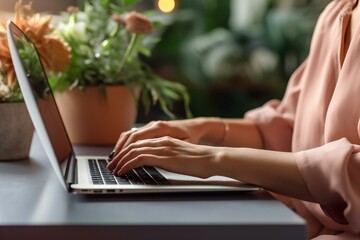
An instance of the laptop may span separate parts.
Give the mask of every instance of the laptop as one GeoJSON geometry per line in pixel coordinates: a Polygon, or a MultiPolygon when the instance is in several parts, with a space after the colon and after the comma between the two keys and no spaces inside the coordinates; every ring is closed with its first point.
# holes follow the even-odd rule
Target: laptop
{"type": "Polygon", "coordinates": [[[124,176],[115,176],[106,167],[109,161],[108,156],[75,156],[75,154],[56,104],[53,94],[36,48],[32,42],[13,22],[9,21],[7,26],[9,46],[13,63],[19,84],[27,107],[34,126],[50,162],[64,189],[72,193],[89,194],[108,194],[141,193],[178,192],[223,191],[253,191],[259,188],[230,178],[220,176],[216,176],[205,179],[169,172],[162,169],[148,166],[137,168],[129,172],[124,176]]]}

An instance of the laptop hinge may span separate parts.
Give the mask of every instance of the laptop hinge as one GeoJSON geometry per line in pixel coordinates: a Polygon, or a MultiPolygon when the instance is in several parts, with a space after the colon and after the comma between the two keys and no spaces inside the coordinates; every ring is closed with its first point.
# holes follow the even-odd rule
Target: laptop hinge
{"type": "Polygon", "coordinates": [[[68,189],[70,189],[70,185],[76,183],[77,179],[76,169],[77,165],[76,161],[77,161],[74,154],[71,154],[71,156],[69,156],[69,158],[66,169],[64,176],[64,179],[67,185],[68,189]]]}

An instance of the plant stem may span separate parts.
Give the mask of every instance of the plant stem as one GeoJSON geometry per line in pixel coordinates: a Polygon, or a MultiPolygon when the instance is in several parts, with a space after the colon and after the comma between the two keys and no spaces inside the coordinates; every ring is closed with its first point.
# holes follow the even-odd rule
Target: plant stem
{"type": "Polygon", "coordinates": [[[125,65],[127,60],[131,53],[133,49],[137,38],[137,34],[133,33],[132,33],[130,41],[125,52],[119,67],[119,73],[121,72],[125,65]]]}

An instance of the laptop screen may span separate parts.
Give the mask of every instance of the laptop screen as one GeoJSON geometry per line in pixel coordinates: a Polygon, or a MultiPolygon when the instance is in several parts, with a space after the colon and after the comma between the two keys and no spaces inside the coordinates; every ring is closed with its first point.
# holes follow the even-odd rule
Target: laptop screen
{"type": "MultiPolygon", "coordinates": [[[[45,130],[48,136],[57,160],[60,163],[64,162],[70,158],[73,153],[72,146],[70,142],[59,112],[51,89],[37,50],[35,46],[30,39],[13,24],[10,25],[13,39],[18,53],[21,60],[23,69],[24,69],[27,80],[31,87],[35,100],[38,109],[45,127],[45,130]]],[[[63,177],[65,169],[62,168],[63,177]]]]}

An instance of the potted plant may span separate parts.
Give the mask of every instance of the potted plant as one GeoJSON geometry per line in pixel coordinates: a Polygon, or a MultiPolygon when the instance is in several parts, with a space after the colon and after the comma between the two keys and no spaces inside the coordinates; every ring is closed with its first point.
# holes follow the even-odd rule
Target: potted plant
{"type": "MultiPolygon", "coordinates": [[[[20,159],[28,157],[30,147],[33,133],[33,126],[22,97],[21,91],[17,81],[8,46],[7,39],[6,21],[1,21],[0,24],[0,160],[7,160],[20,159]]],[[[51,20],[51,16],[42,16],[32,13],[31,4],[24,5],[20,0],[15,7],[15,14],[12,21],[19,26],[22,30],[28,34],[39,50],[40,55],[45,69],[49,71],[61,71],[66,67],[69,62],[70,56],[69,50],[62,40],[52,35],[53,30],[50,24],[51,20]],[[58,56],[63,56],[59,59],[50,57],[50,51],[58,56]]]]}
{"type": "Polygon", "coordinates": [[[84,0],[84,9],[80,10],[76,7],[69,7],[64,19],[57,26],[58,35],[66,41],[71,49],[71,60],[67,69],[61,73],[49,75],[52,88],[56,93],[56,99],[72,142],[80,144],[114,144],[122,132],[129,129],[134,124],[136,117],[137,102],[142,103],[147,113],[152,105],[159,104],[166,115],[170,118],[176,118],[171,109],[173,101],[184,100],[187,116],[191,116],[189,109],[189,97],[183,85],[165,80],[156,75],[141,59],[141,55],[149,56],[151,51],[149,45],[154,39],[150,34],[153,30],[154,24],[149,18],[142,14],[134,11],[129,12],[125,11],[133,1],[111,0],[84,0]]]}
{"type": "Polygon", "coordinates": [[[17,84],[13,85],[10,85],[4,80],[6,75],[2,64],[0,64],[0,129],[0,160],[14,160],[27,158],[29,153],[33,132],[33,126],[25,105],[22,100],[22,96],[19,88],[17,84]]]}

